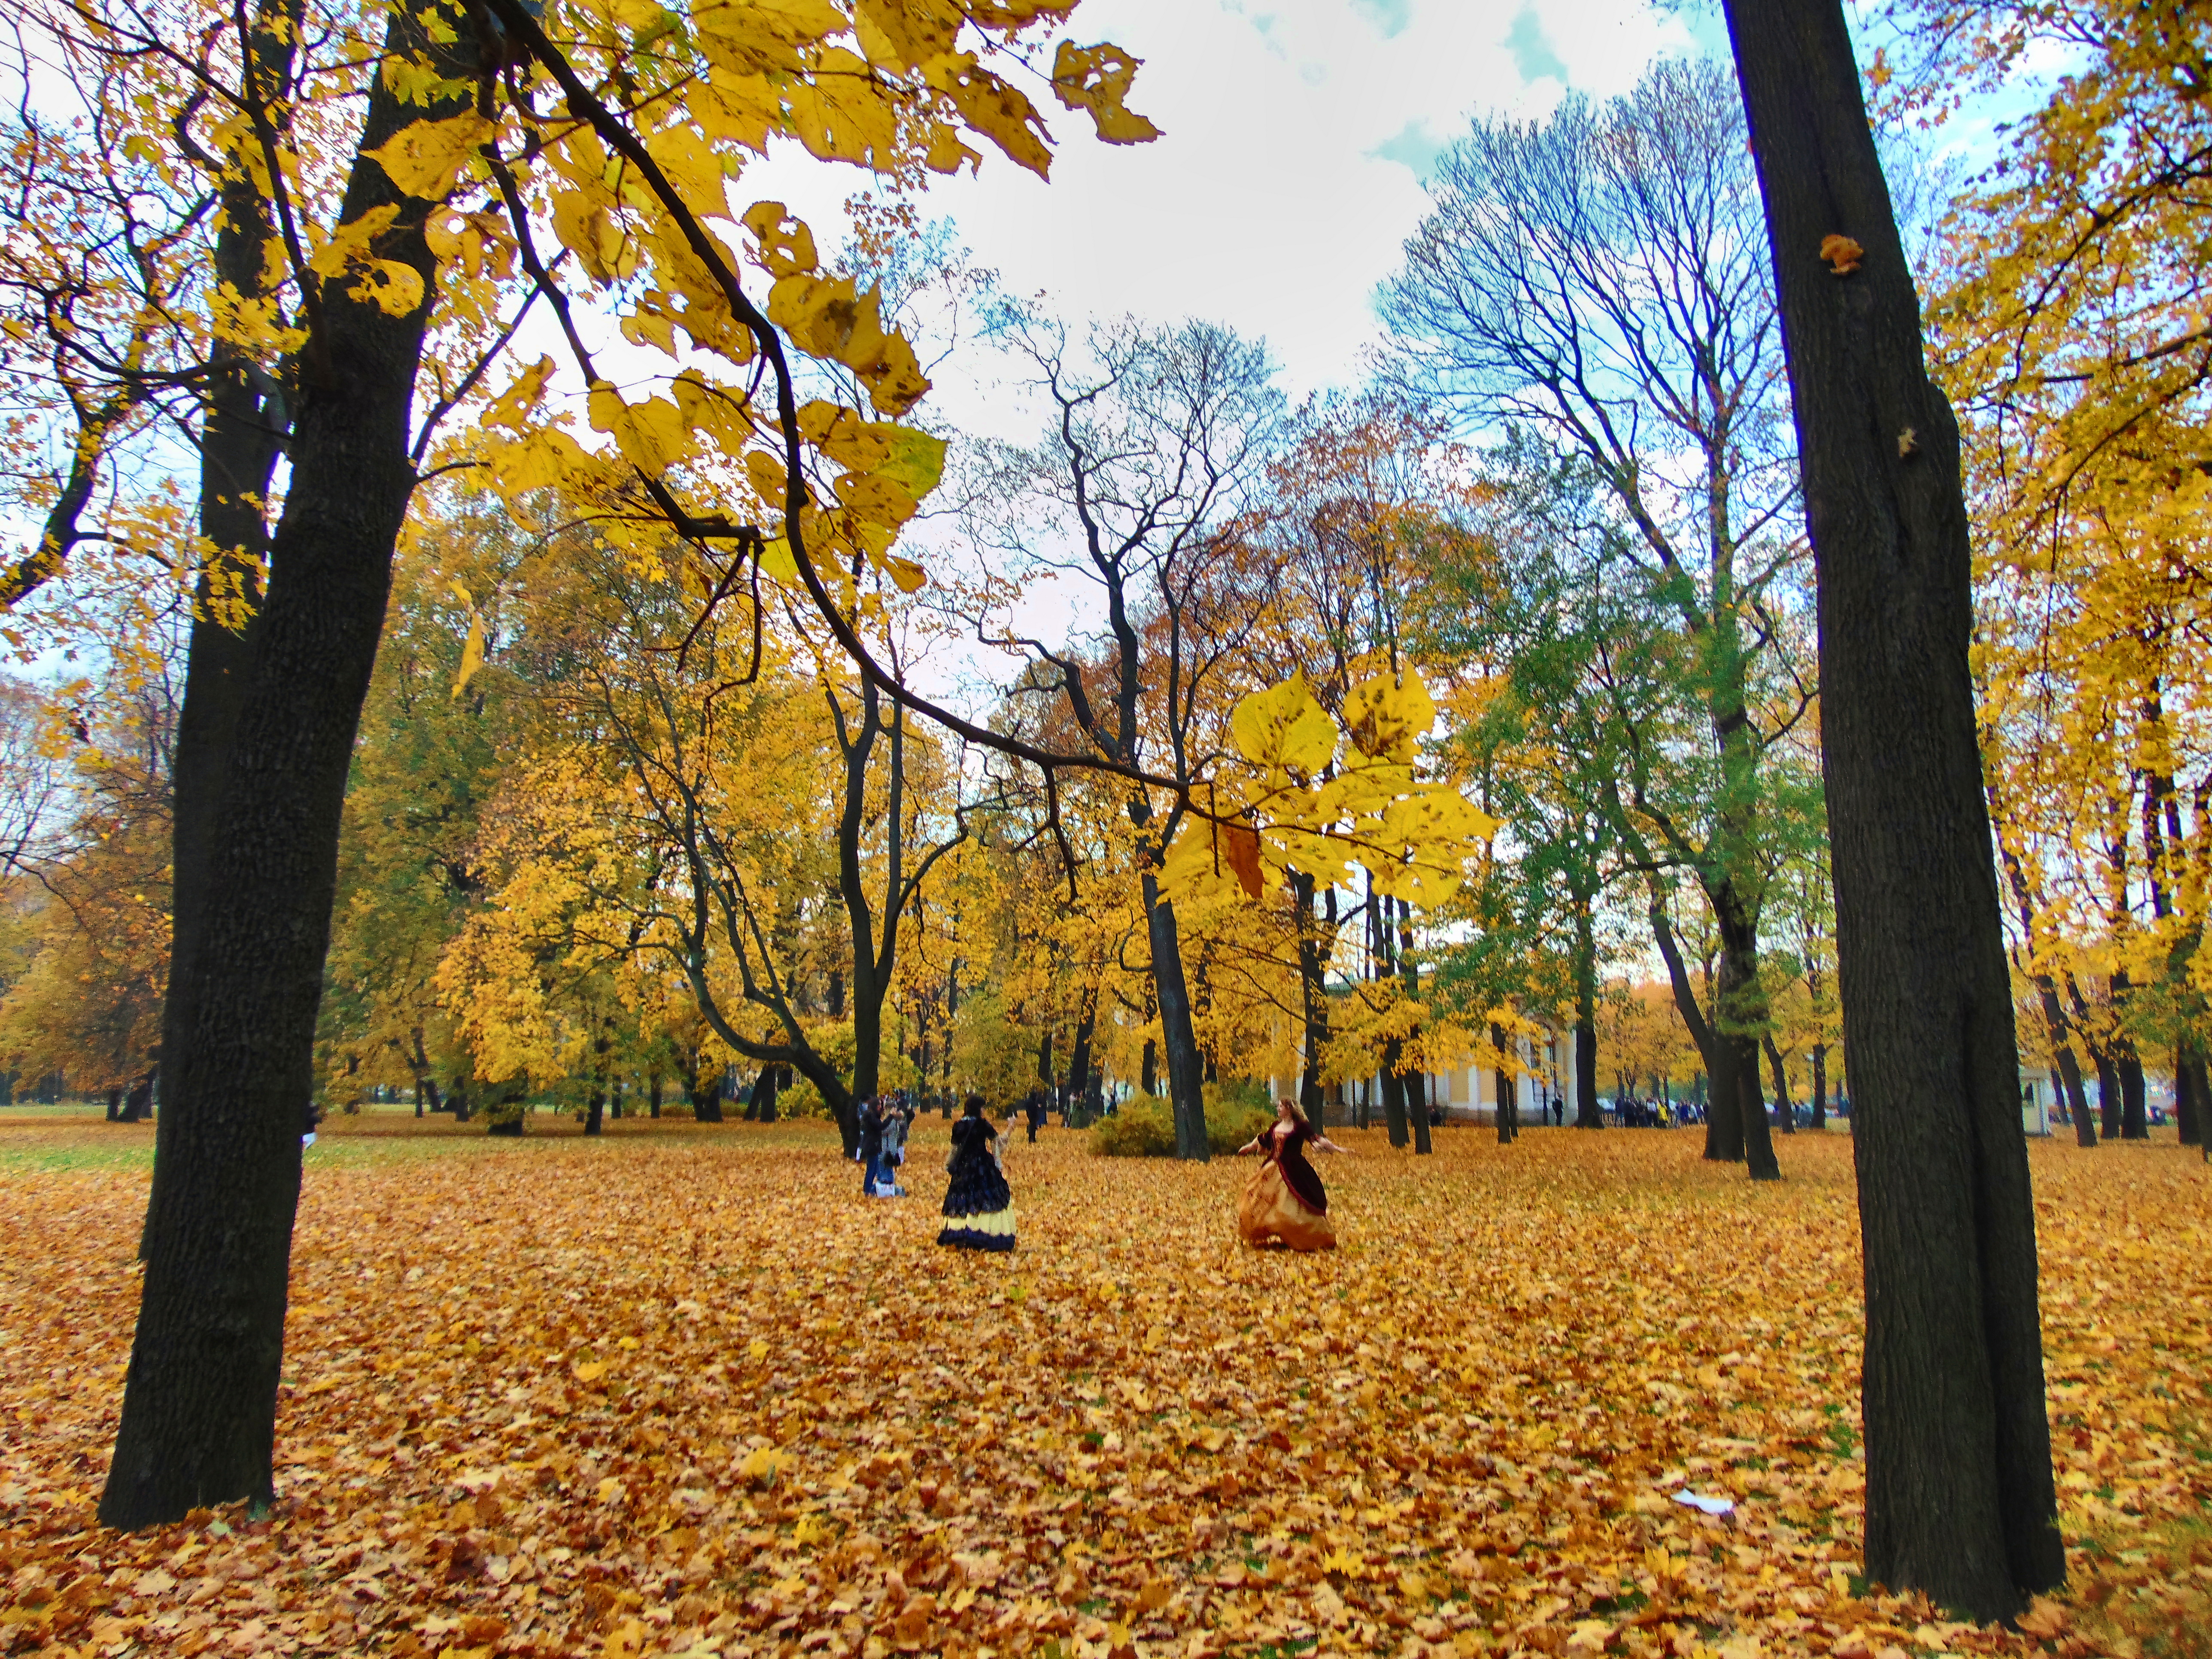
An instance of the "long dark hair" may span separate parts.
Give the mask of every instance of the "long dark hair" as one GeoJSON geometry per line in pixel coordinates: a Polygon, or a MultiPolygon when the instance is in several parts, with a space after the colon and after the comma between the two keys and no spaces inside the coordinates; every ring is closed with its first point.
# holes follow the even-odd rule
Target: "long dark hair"
{"type": "Polygon", "coordinates": [[[984,1116],[987,1103],[984,1097],[981,1093],[972,1092],[966,1096],[963,1104],[963,1117],[978,1118],[984,1116]]]}

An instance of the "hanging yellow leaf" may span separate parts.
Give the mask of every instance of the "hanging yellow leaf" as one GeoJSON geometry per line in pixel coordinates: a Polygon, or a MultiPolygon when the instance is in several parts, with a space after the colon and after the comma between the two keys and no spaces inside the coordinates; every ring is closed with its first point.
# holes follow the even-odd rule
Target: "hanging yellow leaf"
{"type": "Polygon", "coordinates": [[[1064,107],[1085,109],[1092,118],[1098,137],[1106,143],[1121,144],[1149,142],[1160,136],[1160,130],[1147,118],[1127,110],[1123,103],[1141,62],[1117,46],[1103,43],[1083,48],[1064,40],[1058,47],[1054,67],[1053,88],[1064,107]]]}
{"type": "Polygon", "coordinates": [[[439,121],[422,120],[407,126],[380,149],[362,153],[378,162],[395,185],[408,195],[424,200],[441,200],[452,193],[462,173],[481,171],[480,147],[492,137],[491,125],[474,112],[439,121]]]}

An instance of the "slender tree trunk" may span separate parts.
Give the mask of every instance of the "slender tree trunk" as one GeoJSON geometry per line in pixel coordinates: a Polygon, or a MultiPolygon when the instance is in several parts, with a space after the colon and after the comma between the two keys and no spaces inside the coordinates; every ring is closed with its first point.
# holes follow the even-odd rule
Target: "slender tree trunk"
{"type": "Polygon", "coordinates": [[[1334,924],[1325,941],[1316,907],[1316,882],[1311,875],[1294,870],[1291,873],[1298,944],[1304,1038],[1298,1102],[1304,1113],[1317,1126],[1324,1122],[1326,1097],[1322,1079],[1323,1054],[1329,1038],[1329,1007],[1325,981],[1326,964],[1334,947],[1334,924]]]}
{"type": "Polygon", "coordinates": [[[1193,1026],[1192,1013],[1172,902],[1159,894],[1156,872],[1147,867],[1141,878],[1143,898],[1146,906],[1155,994],[1158,1006],[1168,1084],[1176,1130],[1178,1158],[1188,1161],[1207,1161],[1210,1157],[1202,1095],[1201,1065],[1193,1026]]]}
{"type": "MultiPolygon", "coordinates": [[[[1502,1064],[1493,1072],[1496,1098],[1495,1119],[1498,1141],[1507,1145],[1517,1137],[1517,1103],[1513,1079],[1509,1070],[1502,1064]]],[[[1505,1036],[1501,1026],[1493,1023],[1490,1032],[1492,1045],[1502,1057],[1505,1051],[1505,1036]]]]}
{"type": "MultiPolygon", "coordinates": [[[[1417,1069],[1405,1075],[1405,1104],[1412,1122],[1413,1146],[1417,1157],[1432,1154],[1430,1132],[1430,1114],[1425,1073],[1417,1069]]],[[[1413,955],[1414,945],[1410,901],[1397,900],[1398,911],[1397,960],[1407,998],[1418,1003],[1421,994],[1419,964],[1413,955]]]]}
{"type": "Polygon", "coordinates": [[[648,1089],[648,1111],[651,1119],[657,1120],[661,1116],[664,1097],[664,1075],[657,1067],[650,1073],[648,1089]]]}
{"type": "Polygon", "coordinates": [[[1827,1120],[1826,1046],[1817,1042],[1811,1046],[1809,1057],[1812,1091],[1812,1127],[1816,1130],[1825,1130],[1827,1120]]]}
{"type": "Polygon", "coordinates": [[[1772,1073],[1776,1115],[1784,1134],[1795,1133],[1794,1109],[1788,1091],[1786,1070],[1782,1055],[1770,1034],[1763,1039],[1763,1046],[1772,1073]]]}
{"type": "Polygon", "coordinates": [[[1098,994],[1096,985],[1086,985],[1070,1054],[1069,1083],[1073,1109],[1068,1115],[1077,1127],[1088,1127],[1090,1120],[1087,1099],[1098,994]]]}
{"type": "Polygon", "coordinates": [[[2172,1066],[2175,1117],[2179,1145],[2194,1146],[2202,1144],[2197,1103],[2193,1092],[2188,1052],[2185,1045],[2178,1044],[2174,1051],[2172,1066]]]}
{"type": "Polygon", "coordinates": [[[1743,1158],[1743,1132],[1740,1089],[1735,1081],[1736,1060],[1732,1048],[1713,1030],[1697,995],[1664,908],[1663,896],[1655,889],[1647,911],[1654,941],[1668,969],[1677,1011],[1698,1051],[1711,1083],[1706,1108],[1705,1158],[1713,1161],[1738,1161],[1743,1158]]]}
{"type": "Polygon", "coordinates": [[[1724,0],[1768,220],[1817,583],[1826,793],[1833,850],[1840,998],[1851,1083],[1868,1321],[1863,1364],[1868,1577],[1984,1620],[2008,1616],[2064,1577],[2045,1401],[2033,1200],[2019,1113],[2013,1009],[1967,659],[1972,617],[1968,534],[1954,419],[1926,373],[1916,293],[1878,161],[1840,0],[1724,0]],[[1820,249],[1835,234],[1856,240],[1858,268],[1840,275],[1820,249]]]}
{"type": "Polygon", "coordinates": [[[1595,1027],[1597,980],[1594,915],[1587,902],[1578,905],[1576,915],[1576,1018],[1573,1033],[1576,1079],[1576,1127],[1602,1128],[1604,1121],[1597,1087],[1597,1039],[1595,1027]]]}
{"type": "MultiPolygon", "coordinates": [[[[342,203],[341,223],[387,205],[398,215],[377,241],[379,256],[410,264],[423,278],[426,303],[397,318],[338,282],[324,286],[321,319],[305,350],[289,483],[216,800],[192,809],[215,825],[202,862],[205,890],[165,1020],[164,1056],[172,1087],[161,1120],[139,1316],[101,1522],[127,1530],[176,1520],[202,1504],[273,1498],[273,1451],[291,1242],[301,1179],[300,1115],[313,1087],[314,1037],[334,890],[341,810],[356,733],[384,617],[394,545],[416,478],[407,456],[409,416],[435,269],[422,234],[428,204],[401,198],[377,163],[357,158],[342,203]]],[[[404,103],[379,74],[371,85],[360,149],[378,148],[408,124],[462,113],[466,96],[404,103]]],[[[430,42],[431,21],[465,40],[453,18],[398,9],[389,14],[388,46],[464,76],[466,52],[430,42]]]]}
{"type": "Polygon", "coordinates": [[[106,1121],[112,1123],[122,1121],[121,1109],[125,1091],[123,1087],[117,1086],[107,1089],[106,1104],[106,1121]]]}

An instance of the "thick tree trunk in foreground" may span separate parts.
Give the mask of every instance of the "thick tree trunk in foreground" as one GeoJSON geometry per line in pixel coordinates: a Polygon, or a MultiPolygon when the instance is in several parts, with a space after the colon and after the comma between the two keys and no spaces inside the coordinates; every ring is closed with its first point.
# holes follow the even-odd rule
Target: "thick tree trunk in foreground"
{"type": "Polygon", "coordinates": [[[2123,1038],[2121,1042],[2117,1064],[2120,1091],[2120,1116],[2118,1138],[2124,1140],[2148,1139],[2147,1081],[2140,1055],[2131,1042],[2123,1038]]]}
{"type": "Polygon", "coordinates": [[[2033,1202],[2020,1120],[2013,1005],[1969,677],[1970,559],[1955,421],[1925,371],[1918,303],[1876,154],[1839,0],[1725,0],[1768,220],[1818,586],[1826,794],[1833,848],[1839,986],[1850,1070],[1868,1322],[1863,1370],[1869,1577],[1982,1620],[2005,1617],[2064,1577],[2045,1412],[2033,1202]],[[1859,268],[1841,275],[1821,255],[1829,235],[1850,236],[1864,249],[1859,268]]]}
{"type": "MultiPolygon", "coordinates": [[[[273,1497],[273,1444],[292,1232],[301,1181],[301,1112],[312,1088],[313,1041],[335,884],[338,828],[353,743],[384,619],[394,544],[416,477],[407,459],[408,425],[428,305],[394,318],[335,283],[325,286],[323,322],[307,350],[289,490],[213,821],[204,907],[168,1018],[185,1039],[164,1064],[168,1083],[147,1223],[142,1301],[113,1458],[100,1512],[103,1523],[128,1529],[173,1521],[201,1504],[273,1497]]],[[[378,252],[434,276],[421,231],[427,206],[399,197],[379,166],[360,161],[349,178],[341,222],[388,204],[400,210],[378,252]]],[[[377,147],[412,120],[457,114],[462,104],[403,105],[379,78],[371,90],[362,148],[377,147]]],[[[388,44],[410,54],[429,49],[421,21],[395,10],[388,44]]]]}

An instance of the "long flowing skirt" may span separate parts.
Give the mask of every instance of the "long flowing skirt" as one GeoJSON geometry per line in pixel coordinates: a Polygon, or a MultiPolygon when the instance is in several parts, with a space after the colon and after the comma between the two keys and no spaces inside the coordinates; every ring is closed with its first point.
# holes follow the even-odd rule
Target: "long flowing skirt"
{"type": "Polygon", "coordinates": [[[939,1243],[956,1248],[1009,1253],[1016,1248],[1015,1214],[1010,1188],[995,1160],[985,1153],[956,1158],[952,1177],[941,1212],[946,1220],[939,1235],[939,1243]]]}
{"type": "Polygon", "coordinates": [[[1272,1158],[1263,1163],[1248,1183],[1238,1204],[1239,1232],[1247,1243],[1256,1247],[1276,1242],[1297,1252],[1335,1249],[1336,1236],[1329,1217],[1307,1205],[1291,1187],[1277,1164],[1272,1158]]]}

